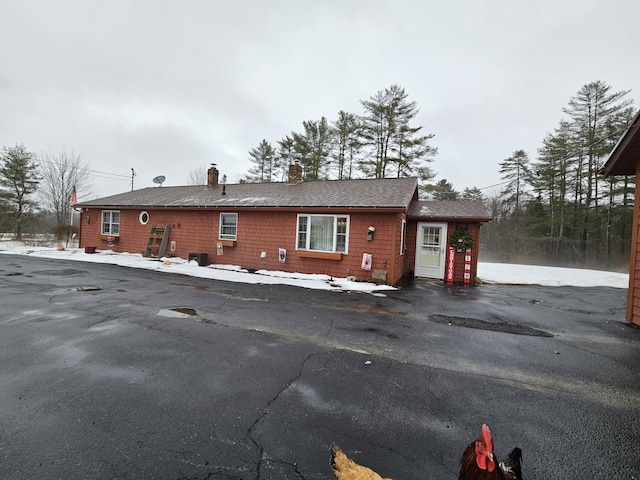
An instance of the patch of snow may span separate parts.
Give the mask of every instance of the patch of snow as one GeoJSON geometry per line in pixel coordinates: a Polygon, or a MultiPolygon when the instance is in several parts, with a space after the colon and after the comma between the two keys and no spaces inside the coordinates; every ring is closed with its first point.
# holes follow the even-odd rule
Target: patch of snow
{"type": "MultiPolygon", "coordinates": [[[[281,284],[316,289],[339,291],[356,291],[365,292],[378,296],[384,296],[383,291],[396,290],[395,287],[366,282],[353,281],[349,278],[339,278],[321,274],[307,274],[278,271],[261,270],[251,273],[237,265],[225,265],[217,264],[204,267],[199,266],[196,261],[190,261],[177,257],[154,259],[143,257],[139,254],[120,253],[109,250],[97,250],[95,254],[84,253],[84,249],[76,248],[58,250],[54,247],[30,246],[17,241],[0,239],[0,254],[30,255],[39,257],[113,264],[134,268],[154,270],[191,276],[233,282],[257,284],[281,284]]],[[[628,288],[629,274],[595,270],[497,263],[478,262],[478,279],[483,283],[554,286],[573,286],[584,287],[605,286],[617,288],[628,288]]]]}
{"type": "Polygon", "coordinates": [[[86,254],[83,249],[76,248],[61,250],[54,248],[26,246],[18,242],[0,242],[0,253],[37,256],[38,257],[113,264],[127,267],[175,273],[189,276],[241,283],[260,284],[282,284],[307,288],[337,291],[357,291],[369,293],[384,290],[396,290],[395,287],[366,282],[355,282],[326,275],[308,274],[261,270],[255,273],[250,273],[238,266],[217,264],[204,267],[199,266],[196,261],[188,261],[178,257],[148,258],[138,254],[114,252],[110,250],[98,250],[93,254],[86,254]]]}
{"type": "Polygon", "coordinates": [[[583,287],[606,286],[617,288],[628,288],[629,280],[629,274],[596,270],[528,265],[497,263],[478,262],[478,280],[485,283],[554,286],[572,286],[583,287]]]}

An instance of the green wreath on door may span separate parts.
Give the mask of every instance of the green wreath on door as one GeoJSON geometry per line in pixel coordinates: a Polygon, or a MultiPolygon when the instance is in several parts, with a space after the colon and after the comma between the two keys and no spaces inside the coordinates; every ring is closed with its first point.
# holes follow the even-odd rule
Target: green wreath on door
{"type": "Polygon", "coordinates": [[[456,229],[454,233],[450,237],[449,245],[456,249],[458,251],[465,251],[468,249],[472,248],[474,240],[473,236],[465,229],[456,229]]]}

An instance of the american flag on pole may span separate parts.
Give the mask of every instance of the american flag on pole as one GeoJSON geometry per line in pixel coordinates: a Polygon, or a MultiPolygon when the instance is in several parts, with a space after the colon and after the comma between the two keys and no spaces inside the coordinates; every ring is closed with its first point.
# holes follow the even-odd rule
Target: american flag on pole
{"type": "Polygon", "coordinates": [[[72,189],[71,196],[71,204],[72,206],[76,204],[77,202],[77,196],[75,184],[72,189]]]}

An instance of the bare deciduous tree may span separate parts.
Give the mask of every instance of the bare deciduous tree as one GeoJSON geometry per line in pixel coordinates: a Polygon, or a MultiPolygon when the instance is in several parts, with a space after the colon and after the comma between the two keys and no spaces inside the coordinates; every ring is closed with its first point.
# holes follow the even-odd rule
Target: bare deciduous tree
{"type": "Polygon", "coordinates": [[[41,208],[54,214],[58,225],[71,223],[71,211],[72,207],[71,200],[72,192],[74,188],[80,195],[85,197],[89,196],[93,187],[90,177],[89,163],[80,154],[73,151],[68,151],[63,147],[59,152],[42,152],[39,156],[39,167],[41,179],[38,190],[41,208]]]}
{"type": "Polygon", "coordinates": [[[200,165],[188,171],[189,173],[187,180],[187,185],[207,185],[207,171],[208,167],[205,165],[200,165]]]}

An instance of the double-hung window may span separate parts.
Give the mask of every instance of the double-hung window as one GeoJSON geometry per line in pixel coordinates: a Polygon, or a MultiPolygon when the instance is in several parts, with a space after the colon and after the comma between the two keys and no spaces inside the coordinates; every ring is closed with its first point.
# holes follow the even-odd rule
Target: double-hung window
{"type": "Polygon", "coordinates": [[[120,218],[120,211],[116,210],[102,210],[102,224],[101,231],[103,235],[119,236],[120,218]]]}
{"type": "Polygon", "coordinates": [[[220,213],[219,230],[219,239],[226,240],[237,240],[237,213],[220,213]]]}
{"type": "Polygon", "coordinates": [[[297,231],[297,249],[325,252],[348,253],[348,245],[349,216],[339,215],[310,215],[298,214],[297,231]]]}

